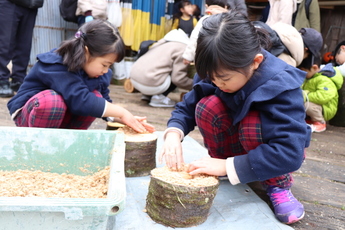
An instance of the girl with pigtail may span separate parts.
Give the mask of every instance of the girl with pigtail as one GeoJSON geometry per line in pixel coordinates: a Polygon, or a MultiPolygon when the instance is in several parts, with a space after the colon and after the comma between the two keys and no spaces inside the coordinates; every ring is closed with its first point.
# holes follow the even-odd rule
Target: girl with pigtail
{"type": "Polygon", "coordinates": [[[89,127],[96,118],[102,118],[113,117],[118,121],[131,127],[138,132],[143,132],[145,131],[154,132],[154,127],[146,122],[146,117],[138,117],[134,116],[127,110],[117,105],[111,103],[108,87],[112,76],[112,72],[109,68],[116,62],[121,61],[125,55],[125,47],[118,31],[112,24],[104,20],[97,19],[83,25],[76,33],[74,38],[62,42],[60,47],[49,52],[37,55],[37,62],[33,67],[25,78],[23,83],[18,92],[8,103],[8,108],[12,118],[17,126],[24,127],[58,128],[75,129],[88,129],[89,127]]]}

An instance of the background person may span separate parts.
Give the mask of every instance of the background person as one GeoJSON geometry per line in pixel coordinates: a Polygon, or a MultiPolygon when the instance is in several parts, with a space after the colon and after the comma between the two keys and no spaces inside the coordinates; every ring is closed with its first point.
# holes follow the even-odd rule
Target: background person
{"type": "Polygon", "coordinates": [[[285,23],[291,25],[292,23],[292,17],[294,13],[297,9],[297,5],[296,0],[269,0],[269,10],[267,18],[266,23],[271,26],[279,22],[285,23]]]}
{"type": "Polygon", "coordinates": [[[29,8],[14,3],[9,0],[0,0],[0,68],[0,97],[12,97],[18,90],[23,82],[25,76],[26,76],[28,64],[30,59],[33,31],[36,19],[38,9],[43,5],[43,0],[37,6],[39,8],[29,8]],[[11,72],[7,67],[11,60],[12,62],[12,67],[11,72]]]}
{"type": "Polygon", "coordinates": [[[192,78],[188,78],[188,66],[184,65],[183,62],[182,54],[189,40],[186,34],[181,29],[177,30],[175,29],[166,34],[164,38],[153,44],[145,54],[138,58],[131,68],[130,77],[131,82],[134,87],[143,94],[142,100],[146,100],[149,101],[149,105],[153,107],[174,107],[176,103],[168,97],[168,94],[178,87],[187,90],[191,90],[193,81],[192,78]]]}
{"type": "Polygon", "coordinates": [[[321,21],[320,14],[320,10],[318,0],[297,0],[297,9],[292,18],[292,24],[298,31],[302,28],[312,28],[318,31],[319,32],[321,32],[321,27],[320,25],[321,21]]]}
{"type": "Polygon", "coordinates": [[[98,19],[107,20],[107,13],[108,1],[106,0],[78,0],[76,14],[78,18],[78,25],[79,27],[85,23],[86,22],[92,21],[94,19],[98,19]]]}
{"type": "Polygon", "coordinates": [[[187,35],[189,37],[193,29],[197,23],[197,19],[193,16],[194,12],[194,9],[192,3],[188,0],[181,0],[178,4],[179,13],[178,11],[173,17],[172,30],[177,29],[182,29],[187,35]]]}

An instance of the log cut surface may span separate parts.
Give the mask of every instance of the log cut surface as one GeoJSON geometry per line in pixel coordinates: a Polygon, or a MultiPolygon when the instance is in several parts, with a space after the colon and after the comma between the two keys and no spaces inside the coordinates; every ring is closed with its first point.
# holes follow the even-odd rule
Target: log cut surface
{"type": "Polygon", "coordinates": [[[189,174],[184,171],[172,171],[167,167],[162,167],[151,170],[151,179],[147,199],[146,208],[148,215],[156,222],[171,227],[190,227],[198,225],[206,221],[215,196],[216,196],[219,184],[217,179],[213,176],[201,175],[197,175],[193,177],[188,177],[189,174]]]}

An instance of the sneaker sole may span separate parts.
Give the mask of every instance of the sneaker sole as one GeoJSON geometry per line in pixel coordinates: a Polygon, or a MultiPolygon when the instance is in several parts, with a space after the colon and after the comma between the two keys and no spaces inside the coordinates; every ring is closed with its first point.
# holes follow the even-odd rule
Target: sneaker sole
{"type": "Polygon", "coordinates": [[[155,107],[162,107],[166,108],[171,107],[171,108],[176,106],[174,105],[163,105],[159,104],[149,103],[150,106],[155,107]]]}
{"type": "Polygon", "coordinates": [[[284,222],[284,224],[292,224],[297,222],[304,218],[305,213],[304,211],[301,217],[291,216],[290,217],[288,221],[289,222],[284,222]]]}
{"type": "Polygon", "coordinates": [[[322,132],[326,130],[326,127],[325,129],[319,130],[314,130],[314,132],[318,133],[322,132]]]}
{"type": "Polygon", "coordinates": [[[0,98],[7,98],[12,97],[15,95],[13,94],[0,94],[0,98]]]}

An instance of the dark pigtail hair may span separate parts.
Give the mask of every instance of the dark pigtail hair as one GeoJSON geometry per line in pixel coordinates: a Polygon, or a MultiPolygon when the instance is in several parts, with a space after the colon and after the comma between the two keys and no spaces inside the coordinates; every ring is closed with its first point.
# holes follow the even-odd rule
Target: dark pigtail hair
{"type": "Polygon", "coordinates": [[[114,27],[110,22],[103,20],[97,19],[86,23],[80,28],[73,39],[63,41],[60,46],[56,51],[60,55],[63,57],[63,64],[68,66],[68,71],[75,72],[83,68],[86,62],[86,46],[92,58],[103,56],[112,53],[116,54],[116,62],[120,62],[124,58],[125,54],[125,46],[123,41],[116,27],[114,27]]]}

